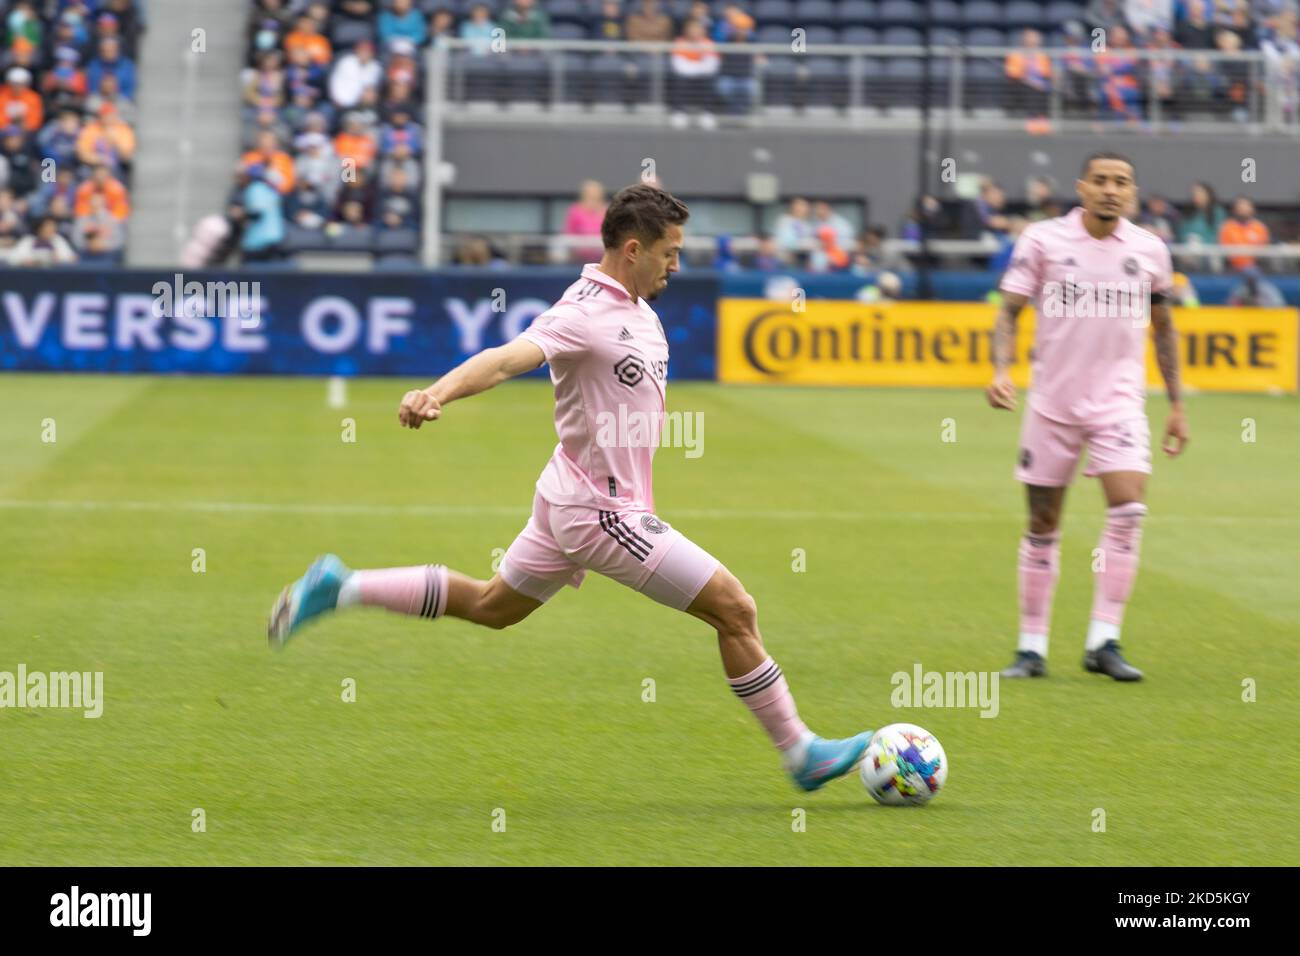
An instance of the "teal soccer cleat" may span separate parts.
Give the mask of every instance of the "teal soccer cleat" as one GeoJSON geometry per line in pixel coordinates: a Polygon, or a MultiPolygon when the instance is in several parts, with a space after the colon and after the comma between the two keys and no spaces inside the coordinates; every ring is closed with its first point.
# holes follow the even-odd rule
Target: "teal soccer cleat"
{"type": "Polygon", "coordinates": [[[331,554],[316,558],[303,577],[289,585],[282,591],[273,608],[268,623],[268,644],[274,650],[282,649],[292,635],[308,621],[335,607],[342,583],[352,573],[337,556],[331,554]]]}
{"type": "Polygon", "coordinates": [[[790,772],[797,786],[806,791],[812,791],[818,789],[831,780],[851,772],[859,763],[875,731],[866,731],[853,737],[844,739],[824,739],[816,736],[809,744],[803,769],[790,772]]]}

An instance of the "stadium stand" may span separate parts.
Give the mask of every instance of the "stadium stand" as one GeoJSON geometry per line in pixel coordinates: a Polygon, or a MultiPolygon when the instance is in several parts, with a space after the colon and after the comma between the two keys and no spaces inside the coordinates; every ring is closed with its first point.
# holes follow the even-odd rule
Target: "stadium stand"
{"type": "Polygon", "coordinates": [[[12,0],[4,10],[0,82],[0,258],[9,265],[23,267],[78,263],[115,264],[122,260],[128,218],[131,210],[130,187],[135,151],[136,53],[146,21],[137,0],[12,0]]]}

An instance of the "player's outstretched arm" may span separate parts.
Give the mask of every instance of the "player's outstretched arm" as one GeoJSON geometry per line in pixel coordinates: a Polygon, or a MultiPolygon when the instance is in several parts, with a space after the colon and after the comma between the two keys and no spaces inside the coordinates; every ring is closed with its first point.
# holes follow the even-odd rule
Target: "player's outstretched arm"
{"type": "Polygon", "coordinates": [[[1158,366],[1165,383],[1170,405],[1162,446],[1165,453],[1172,457],[1182,453],[1189,440],[1189,432],[1182,401],[1177,332],[1173,324],[1170,306],[1164,302],[1151,304],[1152,334],[1158,366]]]}
{"type": "Polygon", "coordinates": [[[992,355],[994,367],[994,378],[986,390],[986,396],[991,407],[1014,410],[1016,402],[1016,389],[1010,379],[1008,370],[1014,359],[1018,315],[1030,298],[1023,294],[1003,292],[1001,304],[996,321],[993,338],[992,355]]]}
{"type": "Polygon", "coordinates": [[[399,407],[399,421],[403,426],[418,429],[424,422],[435,420],[440,416],[442,405],[489,389],[511,378],[539,367],[545,360],[542,348],[524,338],[517,338],[505,345],[484,350],[471,357],[427,388],[406,392],[399,407]]]}

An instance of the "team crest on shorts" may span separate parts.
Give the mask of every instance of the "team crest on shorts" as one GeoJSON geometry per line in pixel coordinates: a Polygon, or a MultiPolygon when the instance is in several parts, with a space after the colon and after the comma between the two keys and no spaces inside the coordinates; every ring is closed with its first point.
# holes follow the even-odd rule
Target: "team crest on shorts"
{"type": "Polygon", "coordinates": [[[665,533],[670,528],[666,524],[656,517],[649,514],[644,514],[640,520],[641,525],[646,531],[657,534],[665,533]]]}
{"type": "Polygon", "coordinates": [[[1021,468],[1025,469],[1029,468],[1032,460],[1032,456],[1030,450],[1026,448],[1021,448],[1019,458],[1019,463],[1021,468]]]}
{"type": "Polygon", "coordinates": [[[1124,272],[1128,275],[1132,276],[1137,274],[1139,270],[1138,261],[1133,257],[1129,257],[1124,260],[1123,265],[1124,272]]]}

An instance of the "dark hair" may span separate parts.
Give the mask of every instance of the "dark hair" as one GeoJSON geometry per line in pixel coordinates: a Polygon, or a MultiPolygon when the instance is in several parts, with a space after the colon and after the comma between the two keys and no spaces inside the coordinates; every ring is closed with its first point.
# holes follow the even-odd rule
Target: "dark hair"
{"type": "Polygon", "coordinates": [[[1082,165],[1079,178],[1084,180],[1089,172],[1091,164],[1095,161],[1102,160],[1115,160],[1127,163],[1133,169],[1136,176],[1136,167],[1132,160],[1127,156],[1118,152],[1112,151],[1099,151],[1091,154],[1085,159],[1082,165]]]}
{"type": "Polygon", "coordinates": [[[669,225],[682,225],[690,216],[686,205],[663,189],[643,183],[639,183],[620,190],[613,198],[607,207],[601,227],[601,236],[604,249],[614,249],[629,238],[634,237],[649,246],[663,237],[669,225]]]}
{"type": "Polygon", "coordinates": [[[1216,191],[1209,183],[1202,181],[1197,181],[1193,183],[1192,189],[1199,187],[1206,192],[1208,199],[1208,210],[1212,211],[1219,203],[1216,191]]]}

